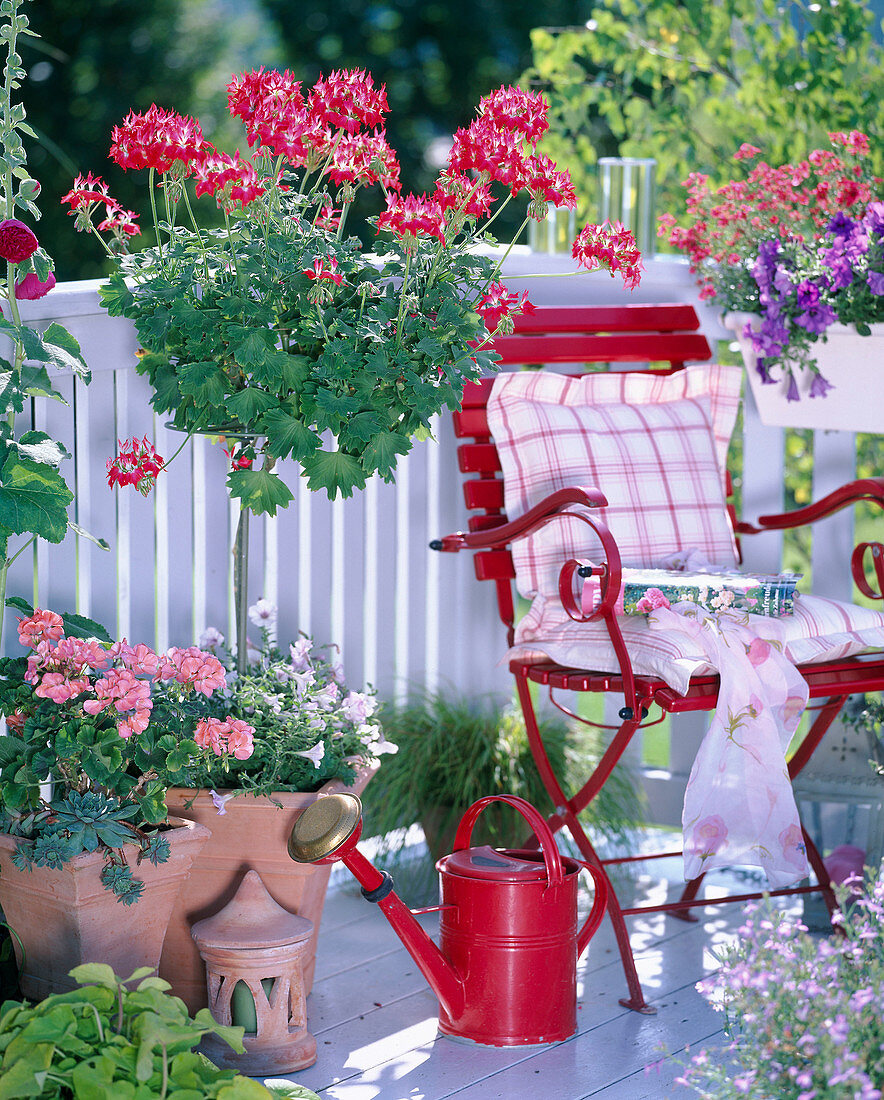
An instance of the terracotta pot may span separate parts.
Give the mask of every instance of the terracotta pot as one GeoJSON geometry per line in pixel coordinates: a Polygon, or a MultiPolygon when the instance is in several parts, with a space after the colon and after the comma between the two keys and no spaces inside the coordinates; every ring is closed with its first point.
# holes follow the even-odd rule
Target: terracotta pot
{"type": "Polygon", "coordinates": [[[67,972],[83,962],[102,962],[111,965],[118,975],[125,978],[140,966],[157,967],[170,914],[193,861],[210,836],[209,830],[193,822],[171,817],[176,827],[165,834],[171,849],[169,860],[156,866],[145,860],[135,869],[138,847],[134,843],[122,849],[145,890],[139,900],[126,908],[101,883],[100,874],[106,863],[101,852],[83,853],[68,861],[61,868],[35,867],[29,871],[18,870],[11,858],[20,838],[0,833],[0,907],[7,922],[22,940],[24,959],[14,936],[22,996],[33,1002],[77,987],[67,972]]]}
{"type": "Polygon", "coordinates": [[[208,1004],[205,967],[191,935],[191,925],[219,911],[231,901],[248,869],[255,869],[274,900],[288,911],[311,921],[315,927],[304,957],[305,997],[312,987],[317,939],[331,867],[297,864],[288,856],[287,843],[293,824],[307,806],[326,794],[348,791],[360,794],[378,767],[360,769],[353,787],[334,779],[312,794],[280,792],[270,798],[240,794],[225,803],[225,813],[219,814],[209,791],[173,788],[165,796],[170,813],[189,818],[210,828],[212,835],[192,869],[190,879],[172,913],[160,963],[159,975],[172,984],[172,992],[183,999],[192,1013],[208,1004]]]}
{"type": "Polygon", "coordinates": [[[723,324],[734,332],[742,354],[749,382],[762,423],[769,426],[825,430],[835,429],[876,433],[881,431],[881,406],[884,399],[884,324],[871,325],[871,336],[860,336],[852,326],[834,324],[827,329],[825,343],[821,340],[812,345],[811,352],[822,374],[834,387],[823,397],[809,398],[808,393],[813,377],[811,370],[795,370],[800,399],[792,402],[787,401],[788,380],[782,378],[766,385],[757,372],[755,351],[751,341],[744,333],[746,323],[760,324],[760,316],[735,312],[724,315],[723,324]]]}

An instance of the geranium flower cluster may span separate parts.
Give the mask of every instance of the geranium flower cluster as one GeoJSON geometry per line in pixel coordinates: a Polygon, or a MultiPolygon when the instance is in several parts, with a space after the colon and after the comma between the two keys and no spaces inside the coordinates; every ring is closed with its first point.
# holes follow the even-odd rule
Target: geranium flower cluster
{"type": "MultiPolygon", "coordinates": [[[[95,717],[106,711],[114,718],[119,735],[125,739],[145,732],[151,720],[154,685],[173,683],[181,696],[193,693],[209,698],[226,685],[226,671],[216,656],[194,646],[185,648],[173,647],[161,655],[142,643],[132,647],[124,640],[105,647],[95,638],[66,637],[62,617],[51,611],[36,609],[32,615],[19,620],[19,637],[23,645],[31,649],[23,681],[32,686],[35,699],[47,699],[60,706],[70,703],[81,709],[80,713],[95,717]]],[[[241,760],[247,743],[250,751],[253,728],[237,725],[231,751],[241,760]]],[[[14,728],[21,728],[27,715],[17,709],[8,720],[14,728]]]]}
{"type": "Polygon", "coordinates": [[[882,182],[867,171],[869,144],[866,135],[855,131],[830,133],[831,150],[816,149],[802,162],[773,167],[758,159],[759,148],[744,144],[734,156],[738,163],[752,164],[745,179],[731,180],[714,191],[707,176],[695,172],[686,180],[688,226],[680,226],[670,214],[661,216],[659,234],[688,255],[700,284],[700,295],[725,309],[761,315],[760,322],[745,327],[758,355],[757,369],[765,383],[779,380],[771,373],[775,368],[789,378],[788,400],[800,399],[794,371],[804,367],[814,372],[808,395],[823,397],[832,386],[818,372],[811,347],[834,322],[855,323],[861,333],[869,323],[884,318],[884,256],[881,245],[884,206],[879,200],[882,182]]]}
{"type": "Polygon", "coordinates": [[[730,1100],[748,1096],[787,1098],[794,1100],[841,1100],[846,1097],[881,1100],[884,1067],[884,881],[879,877],[864,891],[860,882],[838,892],[843,911],[835,916],[837,935],[811,936],[804,924],[768,906],[751,908],[748,922],[738,931],[739,942],[724,953],[720,970],[697,986],[725,1016],[725,1030],[730,1043],[722,1050],[695,1053],[678,1082],[702,1096],[730,1100]]]}
{"type": "MultiPolygon", "coordinates": [[[[454,134],[448,162],[428,194],[410,194],[401,187],[399,162],[386,137],[387,94],[364,69],[335,70],[306,89],[292,72],[260,69],[234,76],[227,85],[228,110],[244,124],[247,149],[221,153],[204,136],[198,121],[154,105],[142,113],[132,112],[113,130],[110,158],[125,171],[147,170],[157,245],[128,256],[119,252],[134,222],[109,195],[105,181],[90,174],[78,177],[65,199],[79,229],[95,232],[119,266],[101,295],[111,313],[133,318],[147,354],[138,361],[176,427],[190,431],[235,426],[265,464],[231,470],[228,487],[254,510],[271,514],[292,497],[275,466],[292,454],[312,487],[347,496],[376,472],[386,479],[434,414],[457,403],[465,381],[480,377],[497,359],[488,344],[528,307],[527,295],[506,292],[502,262],[475,247],[490,240],[485,231],[506,205],[525,195],[527,211],[517,236],[551,207],[576,207],[572,179],[537,147],[549,124],[543,95],[513,87],[502,87],[481,99],[474,121],[454,134]],[[379,214],[369,219],[377,238],[370,255],[344,230],[357,193],[362,188],[379,188],[379,214]],[[223,212],[225,230],[200,225],[200,207],[191,197],[212,197],[223,212]],[[101,226],[114,230],[115,240],[105,241],[101,226]]],[[[640,279],[640,258],[631,235],[620,226],[586,227],[574,248],[578,268],[616,271],[631,289],[640,279]]],[[[146,493],[158,471],[138,446],[109,465],[110,486],[133,484],[146,493]]]]}
{"type": "MultiPolygon", "coordinates": [[[[262,597],[249,610],[249,618],[261,631],[261,641],[249,641],[249,664],[245,673],[240,675],[213,700],[213,706],[228,716],[221,721],[211,717],[200,723],[195,740],[215,753],[224,748],[230,753],[229,774],[207,762],[192,782],[203,787],[235,786],[261,793],[290,789],[306,791],[318,788],[330,778],[352,776],[354,767],[397,749],[387,741],[375,717],[378,702],[373,692],[348,690],[343,681],[343,669],[304,635],[284,649],[274,643],[278,608],[262,597]],[[252,754],[238,756],[239,734],[236,718],[261,729],[261,737],[252,754]]],[[[200,636],[199,645],[219,654],[226,666],[233,667],[233,656],[225,647],[223,634],[211,626],[200,636]]]]}
{"type": "Polygon", "coordinates": [[[149,494],[155,482],[156,477],[164,467],[164,458],[156,452],[155,447],[145,437],[140,441],[134,437],[130,440],[118,441],[118,453],[115,458],[107,460],[107,478],[109,487],[131,485],[135,487],[145,496],[149,494]]]}

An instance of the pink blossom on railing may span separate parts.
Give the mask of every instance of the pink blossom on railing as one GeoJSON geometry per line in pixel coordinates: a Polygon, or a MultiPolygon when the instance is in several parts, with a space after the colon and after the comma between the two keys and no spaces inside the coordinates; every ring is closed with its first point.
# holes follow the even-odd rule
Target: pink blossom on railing
{"type": "Polygon", "coordinates": [[[38,239],[32,230],[25,224],[17,219],[6,219],[0,222],[0,258],[14,264],[20,263],[29,258],[39,247],[38,239]]]}
{"type": "Polygon", "coordinates": [[[155,447],[145,437],[140,441],[134,438],[130,440],[118,441],[119,453],[115,458],[107,460],[107,479],[109,487],[133,485],[146,497],[154,486],[156,477],[164,467],[164,459],[156,451],[155,447]]]}

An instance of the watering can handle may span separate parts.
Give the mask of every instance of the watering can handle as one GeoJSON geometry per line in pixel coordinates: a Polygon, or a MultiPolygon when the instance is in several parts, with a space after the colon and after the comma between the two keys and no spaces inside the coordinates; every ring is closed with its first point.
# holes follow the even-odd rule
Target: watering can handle
{"type": "Polygon", "coordinates": [[[519,796],[511,795],[493,795],[483,797],[472,804],[466,811],[459,824],[454,843],[454,851],[470,848],[473,827],[481,812],[492,802],[502,802],[510,805],[521,813],[532,829],[539,842],[544,858],[549,886],[560,886],[564,880],[563,864],[553,834],[544,818],[532,804],[519,796]]]}
{"type": "Polygon", "coordinates": [[[589,872],[594,881],[594,900],[590,913],[578,933],[577,942],[577,954],[578,960],[586,948],[590,940],[597,930],[604,916],[609,896],[609,889],[607,876],[603,870],[585,861],[578,861],[585,870],[589,872]]]}

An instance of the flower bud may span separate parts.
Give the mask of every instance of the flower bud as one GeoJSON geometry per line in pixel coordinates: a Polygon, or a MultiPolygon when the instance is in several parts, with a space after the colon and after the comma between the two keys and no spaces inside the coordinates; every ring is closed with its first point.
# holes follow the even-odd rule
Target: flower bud
{"type": "Polygon", "coordinates": [[[41,184],[36,179],[28,178],[20,182],[18,190],[18,196],[24,200],[29,201],[35,200],[39,195],[41,191],[41,184]]]}

